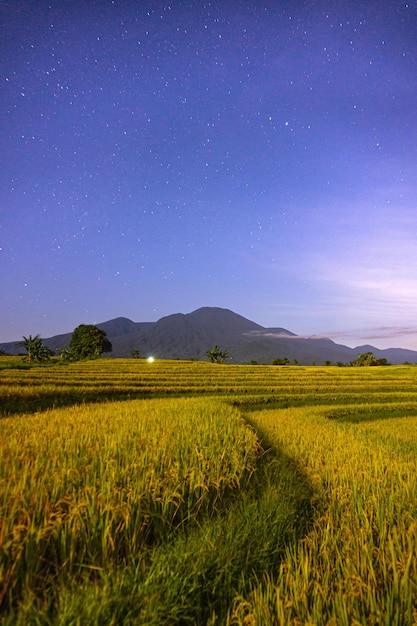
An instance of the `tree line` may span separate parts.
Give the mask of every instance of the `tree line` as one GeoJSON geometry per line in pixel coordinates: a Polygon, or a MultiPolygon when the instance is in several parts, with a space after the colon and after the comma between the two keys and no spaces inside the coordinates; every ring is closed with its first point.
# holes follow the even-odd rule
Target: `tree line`
{"type": "MultiPolygon", "coordinates": [[[[93,325],[81,324],[73,331],[69,345],[57,348],[58,353],[63,361],[75,361],[98,358],[104,353],[112,352],[112,345],[107,336],[106,332],[93,325]]],[[[27,337],[23,336],[23,341],[16,343],[16,347],[22,347],[27,351],[22,360],[31,363],[48,361],[56,353],[45,345],[39,335],[34,336],[30,335],[27,337]]],[[[383,366],[390,365],[386,358],[376,358],[372,352],[358,354],[357,359],[352,360],[348,365],[337,361],[336,365],[357,367],[372,366],[383,366]]],[[[228,357],[228,351],[220,349],[217,344],[206,352],[207,359],[213,363],[225,363],[228,357]]],[[[272,365],[290,365],[289,358],[274,358],[272,365]]],[[[140,358],[139,350],[132,350],[132,357],[140,358]]],[[[298,364],[297,359],[293,360],[294,365],[298,364]]],[[[331,361],[326,361],[326,365],[331,365],[331,361]]]]}
{"type": "MultiPolygon", "coordinates": [[[[108,338],[106,333],[93,325],[80,324],[73,332],[69,346],[65,346],[57,348],[58,353],[63,361],[77,361],[85,359],[92,359],[100,357],[102,353],[112,352],[112,345],[108,338]]],[[[37,362],[37,363],[49,361],[51,357],[55,355],[54,351],[44,345],[43,341],[39,335],[30,335],[27,337],[23,336],[23,341],[17,343],[16,347],[26,349],[26,354],[22,359],[29,363],[37,362]]]]}

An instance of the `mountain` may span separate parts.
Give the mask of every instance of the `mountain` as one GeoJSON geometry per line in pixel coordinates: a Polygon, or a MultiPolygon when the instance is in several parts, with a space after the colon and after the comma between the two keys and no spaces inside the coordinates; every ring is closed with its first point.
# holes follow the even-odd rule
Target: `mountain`
{"type": "MultiPolygon", "coordinates": [[[[188,314],[177,313],[162,318],[155,322],[134,322],[123,316],[97,325],[101,329],[105,331],[114,348],[109,356],[118,357],[130,357],[133,350],[138,350],[142,356],[152,355],[156,358],[175,359],[194,359],[205,360],[207,351],[216,344],[223,350],[228,350],[229,362],[236,363],[247,363],[253,360],[259,363],[270,363],[277,358],[288,358],[291,362],[295,360],[300,364],[323,364],[327,361],[347,363],[356,358],[359,353],[371,351],[378,358],[386,358],[390,363],[399,364],[406,362],[417,363],[417,351],[395,348],[381,350],[371,346],[361,346],[353,349],[336,343],[326,338],[303,338],[283,328],[265,328],[227,309],[212,307],[204,307],[188,314]]],[[[44,339],[44,344],[54,350],[58,347],[69,345],[72,333],[68,333],[44,339]]],[[[15,345],[17,341],[0,344],[0,348],[9,354],[18,354],[15,345]]]]}

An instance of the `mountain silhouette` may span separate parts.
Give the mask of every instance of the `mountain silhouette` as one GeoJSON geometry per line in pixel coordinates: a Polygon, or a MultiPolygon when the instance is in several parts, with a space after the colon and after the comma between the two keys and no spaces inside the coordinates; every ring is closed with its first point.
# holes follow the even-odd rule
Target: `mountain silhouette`
{"type": "MultiPolygon", "coordinates": [[[[192,359],[205,360],[207,351],[215,345],[228,352],[228,363],[247,363],[254,361],[267,364],[278,358],[286,358],[291,362],[297,361],[300,365],[332,363],[340,362],[347,363],[357,358],[358,353],[372,351],[376,358],[386,358],[391,364],[401,364],[405,362],[417,363],[417,351],[399,348],[379,349],[372,346],[363,346],[352,348],[338,344],[327,338],[303,338],[284,328],[266,328],[230,310],[216,307],[204,307],[187,314],[177,313],[163,317],[155,322],[134,322],[127,318],[121,317],[97,324],[97,327],[105,331],[112,344],[113,350],[108,356],[117,357],[130,357],[135,349],[144,357],[151,356],[163,359],[192,359]]],[[[43,340],[45,345],[53,350],[70,343],[72,332],[48,338],[43,340]]],[[[1,343],[0,348],[8,354],[17,354],[21,348],[16,348],[15,342],[1,343]]]]}

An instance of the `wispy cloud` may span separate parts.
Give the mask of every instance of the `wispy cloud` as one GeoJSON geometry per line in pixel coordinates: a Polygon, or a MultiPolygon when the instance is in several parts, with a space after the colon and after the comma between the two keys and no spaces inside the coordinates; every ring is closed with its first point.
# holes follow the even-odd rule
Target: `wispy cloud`
{"type": "Polygon", "coordinates": [[[417,326],[411,327],[400,327],[380,327],[370,331],[368,329],[368,333],[367,337],[371,339],[382,338],[393,338],[401,336],[410,335],[417,335],[417,326]]]}
{"type": "MultiPolygon", "coordinates": [[[[397,185],[385,171],[387,183],[383,184],[381,174],[371,173],[368,179],[369,187],[353,197],[341,201],[339,196],[334,198],[334,202],[317,206],[317,211],[307,207],[303,221],[291,224],[284,230],[276,228],[263,235],[262,244],[253,250],[248,265],[254,266],[261,277],[256,279],[266,294],[274,294],[268,310],[269,325],[273,325],[275,320],[282,326],[296,332],[298,337],[326,337],[354,346],[374,341],[377,347],[391,347],[394,340],[397,346],[417,348],[417,336],[414,331],[417,314],[417,225],[416,184],[399,181],[397,185]]],[[[260,302],[263,294],[259,291],[260,302]]]]}
{"type": "Polygon", "coordinates": [[[417,251],[416,240],[417,220],[411,225],[408,211],[402,220],[400,214],[396,225],[390,220],[379,225],[375,223],[373,229],[366,228],[363,232],[354,231],[346,234],[345,243],[347,252],[345,255],[335,254],[334,258],[329,258],[328,253],[323,256],[316,254],[312,261],[312,273],[316,282],[328,295],[329,301],[344,307],[350,302],[350,306],[360,313],[364,313],[376,320],[389,318],[407,324],[407,320],[414,319],[417,311],[417,251]]]}
{"type": "Polygon", "coordinates": [[[374,340],[386,339],[390,340],[407,336],[415,336],[417,340],[417,326],[380,326],[382,327],[368,328],[360,328],[341,330],[333,330],[322,334],[326,337],[335,340],[340,340],[352,338],[361,339],[365,341],[374,340]]]}
{"type": "Polygon", "coordinates": [[[256,330],[254,331],[250,331],[247,333],[243,333],[247,336],[258,337],[262,337],[271,339],[301,340],[299,339],[325,339],[329,337],[325,335],[311,335],[295,334],[287,332],[278,332],[267,330],[264,331],[260,330],[256,330]]]}

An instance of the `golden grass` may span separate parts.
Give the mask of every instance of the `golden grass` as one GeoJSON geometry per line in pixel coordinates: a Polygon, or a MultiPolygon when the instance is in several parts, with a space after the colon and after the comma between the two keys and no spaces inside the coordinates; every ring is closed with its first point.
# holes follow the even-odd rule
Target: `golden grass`
{"type": "MultiPolygon", "coordinates": [[[[230,617],[230,624],[384,624],[414,624],[417,616],[417,485],[415,479],[417,468],[417,454],[404,456],[400,446],[395,453],[391,440],[395,419],[380,422],[342,423],[324,417],[330,411],[327,407],[264,411],[251,415],[253,422],[273,443],[298,460],[315,489],[317,515],[311,530],[302,542],[288,547],[288,553],[280,568],[256,588],[249,597],[238,600],[230,617]],[[373,435],[375,431],[380,435],[378,442],[373,435]]],[[[401,439],[415,441],[416,417],[402,419],[399,430],[401,439]]]]}
{"type": "MultiPolygon", "coordinates": [[[[286,546],[263,579],[235,598],[223,623],[244,625],[359,624],[417,624],[417,368],[408,366],[377,368],[295,367],[218,365],[196,362],[117,360],[104,360],[69,365],[0,371],[0,396],[4,417],[0,421],[0,601],[13,622],[13,609],[64,589],[75,603],[78,582],[89,580],[98,603],[101,577],[117,571],[116,580],[132,577],[131,597],[151,560],[162,591],[165,580],[164,564],[152,561],[154,547],[164,545],[174,564],[179,555],[168,550],[173,537],[180,536],[187,547],[189,528],[202,529],[206,542],[212,519],[239,494],[243,497],[240,514],[254,520],[258,504],[246,498],[245,490],[260,461],[260,439],[278,453],[282,472],[297,468],[299,478],[289,485],[303,484],[304,496],[312,490],[313,519],[301,520],[308,531],[302,540],[289,527],[285,532],[286,546]]],[[[265,515],[256,521],[258,534],[267,538],[271,512],[265,503],[265,515]]],[[[232,528],[230,542],[224,545],[224,581],[227,577],[228,550],[239,551],[232,528]]],[[[229,595],[253,574],[237,567],[240,580],[230,579],[229,595]]],[[[215,584],[204,569],[207,597],[215,598],[215,584]]],[[[148,598],[141,587],[144,605],[159,606],[159,597],[148,598]]],[[[297,525],[298,508],[295,496],[292,505],[291,524],[297,525]]],[[[181,614],[181,598],[178,607],[166,608],[170,615],[181,614]]],[[[187,593],[200,575],[195,571],[187,593]]],[[[248,529],[238,518],[235,527],[248,529]]],[[[178,589],[183,581],[178,573],[178,589]]]]}
{"type": "Polygon", "coordinates": [[[75,406],[17,418],[5,418],[0,423],[2,458],[0,466],[0,507],[1,511],[0,552],[2,595],[1,599],[8,605],[27,587],[35,593],[86,569],[94,571],[109,564],[127,563],[148,547],[162,541],[178,529],[211,510],[225,494],[238,490],[253,472],[260,446],[255,433],[244,424],[236,410],[214,400],[172,399],[75,406]]]}
{"type": "MultiPolygon", "coordinates": [[[[284,406],[320,404],[342,404],[371,402],[405,402],[415,399],[417,368],[408,366],[362,368],[226,365],[187,361],[156,361],[151,364],[144,360],[128,359],[106,359],[71,364],[21,369],[2,369],[0,356],[0,415],[9,415],[80,403],[138,398],[177,396],[220,395],[232,397],[237,404],[245,404],[250,400],[261,403],[272,402],[284,406]]],[[[15,359],[15,367],[21,364],[15,359]]]]}

